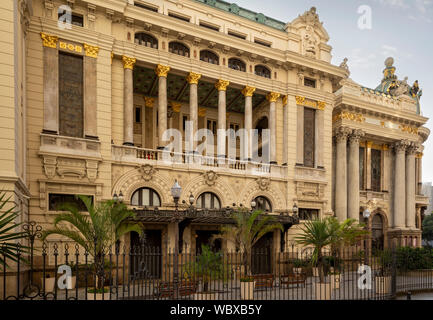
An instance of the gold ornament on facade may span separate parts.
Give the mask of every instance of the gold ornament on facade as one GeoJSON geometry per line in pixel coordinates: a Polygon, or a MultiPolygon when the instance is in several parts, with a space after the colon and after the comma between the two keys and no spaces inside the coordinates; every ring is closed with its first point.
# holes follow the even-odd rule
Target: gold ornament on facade
{"type": "Polygon", "coordinates": [[[348,120],[361,123],[365,122],[365,119],[363,115],[344,111],[334,116],[333,119],[334,122],[340,120],[348,120]]]}
{"type": "Polygon", "coordinates": [[[192,72],[190,72],[186,78],[187,82],[190,84],[198,84],[199,81],[201,77],[201,74],[196,73],[192,72]]]}
{"type": "Polygon", "coordinates": [[[288,95],[284,95],[282,99],[283,105],[283,107],[287,105],[288,101],[288,95]]]}
{"type": "Polygon", "coordinates": [[[150,97],[144,97],[145,103],[145,107],[148,107],[153,108],[154,106],[154,98],[150,97]]]}
{"type": "Polygon", "coordinates": [[[313,108],[320,110],[324,110],[325,108],[326,103],[322,101],[316,101],[308,99],[302,96],[297,96],[295,97],[297,105],[305,106],[313,108]]]}
{"type": "Polygon", "coordinates": [[[325,110],[325,107],[326,103],[322,101],[317,101],[317,109],[321,110],[325,110]]]}
{"type": "Polygon", "coordinates": [[[115,52],[111,52],[110,56],[111,58],[111,63],[110,61],[111,65],[113,63],[114,53],[115,52]]]}
{"type": "Polygon", "coordinates": [[[246,87],[242,90],[242,94],[246,97],[252,97],[254,92],[255,92],[256,88],[255,87],[245,86],[246,87]]]}
{"type": "Polygon", "coordinates": [[[266,99],[270,102],[276,102],[277,100],[280,96],[280,94],[275,92],[269,92],[266,97],[266,99]]]}
{"type": "Polygon", "coordinates": [[[305,97],[300,96],[296,96],[295,99],[296,99],[296,103],[299,105],[304,105],[305,99],[305,97]]]}
{"type": "Polygon", "coordinates": [[[98,46],[94,46],[84,43],[83,44],[85,52],[85,55],[90,57],[97,58],[99,50],[99,48],[98,46]]]}
{"type": "Polygon", "coordinates": [[[179,113],[181,109],[181,103],[172,101],[170,104],[171,108],[172,108],[173,112],[179,113]]]}
{"type": "Polygon", "coordinates": [[[64,50],[68,50],[73,52],[82,53],[82,47],[80,45],[76,45],[69,43],[65,43],[67,42],[60,41],[59,44],[59,48],[64,50]]]}
{"type": "Polygon", "coordinates": [[[418,134],[418,128],[414,127],[407,126],[403,125],[399,125],[400,130],[403,132],[405,132],[411,134],[418,134]]]}
{"type": "Polygon", "coordinates": [[[158,77],[167,77],[169,70],[170,72],[170,68],[171,67],[158,64],[155,70],[155,74],[156,73],[158,77]]]}
{"type": "Polygon", "coordinates": [[[205,117],[206,113],[206,108],[199,108],[198,111],[198,116],[201,117],[205,117]]]}
{"type": "Polygon", "coordinates": [[[382,150],[385,151],[389,151],[389,146],[387,144],[383,144],[382,146],[382,150]]]}
{"type": "Polygon", "coordinates": [[[228,80],[225,80],[219,79],[218,82],[215,83],[215,88],[219,91],[226,91],[227,88],[230,83],[228,80]]]}
{"type": "Polygon", "coordinates": [[[136,62],[136,59],[131,57],[128,57],[123,55],[122,58],[123,65],[124,69],[129,69],[133,70],[133,68],[136,62]]]}
{"type": "Polygon", "coordinates": [[[416,156],[416,158],[421,159],[422,159],[423,155],[423,153],[417,153],[416,156]]]}
{"type": "Polygon", "coordinates": [[[56,48],[57,46],[58,37],[56,36],[49,35],[45,33],[41,32],[40,34],[43,41],[43,46],[52,48],[56,48]]]}

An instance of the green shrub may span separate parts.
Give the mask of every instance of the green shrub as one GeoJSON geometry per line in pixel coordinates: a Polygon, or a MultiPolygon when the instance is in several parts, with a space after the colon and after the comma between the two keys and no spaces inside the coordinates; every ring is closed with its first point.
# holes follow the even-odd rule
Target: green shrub
{"type": "Polygon", "coordinates": [[[422,269],[433,269],[433,250],[430,248],[420,248],[402,247],[397,249],[396,254],[396,266],[398,270],[402,271],[406,271],[422,269]]]}

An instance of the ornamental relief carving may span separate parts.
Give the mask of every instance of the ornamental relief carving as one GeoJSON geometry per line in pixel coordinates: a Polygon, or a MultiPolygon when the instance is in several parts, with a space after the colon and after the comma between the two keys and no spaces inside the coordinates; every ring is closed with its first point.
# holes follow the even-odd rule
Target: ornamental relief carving
{"type": "Polygon", "coordinates": [[[216,180],[218,179],[218,174],[211,170],[206,172],[203,175],[205,183],[209,186],[211,186],[215,185],[216,180]]]}
{"type": "Polygon", "coordinates": [[[53,156],[43,155],[43,166],[45,175],[49,179],[54,179],[58,175],[62,179],[69,177],[77,178],[80,180],[87,177],[89,181],[93,182],[97,179],[98,173],[98,160],[85,160],[79,159],[65,158],[53,156]]]}
{"type": "Polygon", "coordinates": [[[256,180],[259,188],[260,190],[265,191],[269,189],[270,181],[271,183],[270,178],[267,178],[261,177],[256,180]]]}
{"type": "Polygon", "coordinates": [[[324,198],[324,190],[325,186],[318,183],[300,182],[298,181],[296,184],[297,197],[300,199],[309,199],[320,200],[324,198]]]}
{"type": "Polygon", "coordinates": [[[138,172],[140,173],[142,178],[146,181],[150,181],[151,180],[153,175],[155,174],[157,170],[151,165],[150,164],[146,164],[137,167],[138,172]]]}

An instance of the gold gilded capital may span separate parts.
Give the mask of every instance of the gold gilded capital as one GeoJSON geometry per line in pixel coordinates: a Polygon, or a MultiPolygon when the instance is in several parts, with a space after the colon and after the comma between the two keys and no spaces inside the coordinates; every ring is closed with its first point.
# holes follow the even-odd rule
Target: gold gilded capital
{"type": "Polygon", "coordinates": [[[280,96],[280,94],[275,92],[269,92],[266,97],[266,99],[270,102],[276,102],[276,101],[280,96]]]}
{"type": "Polygon", "coordinates": [[[114,56],[114,52],[111,52],[111,56],[110,54],[111,58],[111,64],[112,64],[114,56]]]}
{"type": "Polygon", "coordinates": [[[317,101],[317,109],[321,110],[325,110],[326,103],[322,101],[317,101]]]}
{"type": "Polygon", "coordinates": [[[99,48],[98,46],[94,46],[84,43],[83,44],[85,51],[85,55],[90,57],[97,58],[99,50],[99,48]]]}
{"type": "Polygon", "coordinates": [[[56,36],[49,35],[45,33],[41,32],[40,34],[43,41],[43,46],[53,48],[57,48],[57,45],[58,37],[56,36]]]}
{"type": "Polygon", "coordinates": [[[305,101],[305,97],[300,96],[296,96],[295,99],[296,99],[296,103],[299,105],[303,105],[305,101]]]}
{"type": "Polygon", "coordinates": [[[155,70],[155,74],[156,73],[158,77],[167,77],[168,72],[170,71],[170,68],[171,67],[158,64],[155,70]]]}
{"type": "Polygon", "coordinates": [[[200,117],[204,117],[206,114],[206,108],[199,108],[198,111],[198,116],[200,117]]]}
{"type": "Polygon", "coordinates": [[[383,144],[382,146],[382,150],[385,151],[389,151],[389,146],[387,144],[383,144]]]}
{"type": "Polygon", "coordinates": [[[191,72],[190,72],[186,78],[187,82],[190,84],[198,84],[199,79],[200,81],[201,76],[202,75],[197,73],[191,72]]]}
{"type": "Polygon", "coordinates": [[[366,144],[367,148],[371,149],[373,145],[373,142],[371,141],[367,141],[366,144]]]}
{"type": "Polygon", "coordinates": [[[132,70],[136,62],[136,59],[131,57],[128,57],[123,55],[122,58],[123,65],[124,69],[130,69],[132,70]]]}
{"type": "Polygon", "coordinates": [[[181,103],[176,102],[172,101],[170,104],[170,107],[171,105],[173,111],[177,113],[179,113],[181,109],[181,103]]]}
{"type": "Polygon", "coordinates": [[[153,108],[154,104],[154,98],[150,97],[144,97],[145,103],[145,107],[153,108]]]}
{"type": "Polygon", "coordinates": [[[254,87],[247,86],[242,90],[242,94],[246,97],[252,97],[254,92],[255,92],[256,88],[254,87]]]}
{"type": "Polygon", "coordinates": [[[219,79],[215,84],[215,88],[219,91],[226,91],[227,88],[230,83],[229,81],[221,79],[219,79]]]}
{"type": "Polygon", "coordinates": [[[288,101],[288,95],[284,95],[282,99],[283,103],[283,107],[285,107],[287,105],[288,101]]]}

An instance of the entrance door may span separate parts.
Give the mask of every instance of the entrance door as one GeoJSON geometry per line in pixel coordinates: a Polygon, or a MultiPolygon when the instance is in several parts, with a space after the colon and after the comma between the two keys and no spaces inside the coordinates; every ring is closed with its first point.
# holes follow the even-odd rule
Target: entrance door
{"type": "Polygon", "coordinates": [[[380,214],[376,214],[373,218],[372,223],[372,250],[383,250],[384,248],[384,239],[383,224],[383,220],[381,215],[380,214]]]}
{"type": "Polygon", "coordinates": [[[139,235],[135,232],[131,232],[131,249],[132,254],[130,264],[131,276],[135,279],[154,278],[158,279],[161,277],[162,259],[162,235],[161,230],[145,230],[145,242],[143,247],[141,244],[139,235]]]}
{"type": "Polygon", "coordinates": [[[196,254],[200,254],[202,246],[203,245],[208,245],[211,249],[213,252],[217,252],[221,250],[221,240],[216,238],[213,242],[212,239],[213,235],[218,234],[219,232],[215,230],[197,230],[196,233],[196,254]]]}
{"type": "Polygon", "coordinates": [[[270,274],[272,269],[271,262],[271,255],[272,247],[273,233],[269,232],[261,238],[259,240],[254,246],[252,252],[252,274],[270,274]]]}

